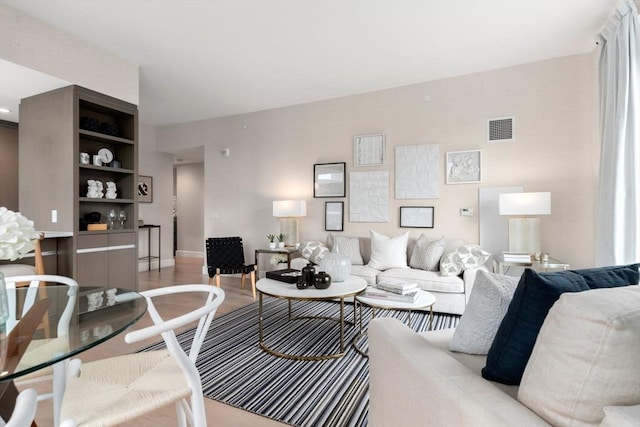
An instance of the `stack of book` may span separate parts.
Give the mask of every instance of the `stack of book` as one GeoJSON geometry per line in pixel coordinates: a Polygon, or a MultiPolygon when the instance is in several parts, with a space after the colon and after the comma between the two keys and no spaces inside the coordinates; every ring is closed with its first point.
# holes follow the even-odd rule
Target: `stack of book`
{"type": "Polygon", "coordinates": [[[419,288],[416,283],[396,282],[382,282],[374,286],[368,286],[363,295],[364,296],[370,298],[392,301],[412,303],[417,300],[419,293],[419,288]]]}
{"type": "Polygon", "coordinates": [[[503,252],[503,258],[505,262],[514,262],[527,263],[531,262],[531,255],[527,253],[517,252],[503,252]]]}

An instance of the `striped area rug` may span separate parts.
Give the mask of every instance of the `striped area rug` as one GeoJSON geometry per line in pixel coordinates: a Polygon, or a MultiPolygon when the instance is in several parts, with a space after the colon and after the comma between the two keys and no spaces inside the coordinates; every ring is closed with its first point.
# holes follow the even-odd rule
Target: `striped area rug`
{"type": "MultiPolygon", "coordinates": [[[[358,329],[345,323],[345,338],[346,354],[342,358],[323,361],[299,361],[271,356],[258,346],[258,303],[254,303],[214,319],[203,346],[197,364],[201,376],[205,397],[294,426],[302,427],[321,426],[366,426],[368,410],[368,359],[356,352],[351,343],[358,329]]],[[[325,354],[339,351],[339,328],[336,322],[313,319],[287,320],[287,301],[265,297],[263,308],[265,342],[272,348],[299,355],[325,354]]],[[[297,316],[339,316],[339,304],[335,302],[299,301],[293,303],[293,314],[297,316]]],[[[434,313],[433,329],[456,327],[459,316],[434,313]]],[[[414,330],[423,331],[428,329],[428,312],[412,312],[412,325],[414,330]]],[[[407,322],[408,312],[376,310],[376,317],[396,317],[407,322]]],[[[353,321],[353,304],[345,304],[345,320],[353,321]]],[[[363,320],[365,325],[371,317],[371,309],[363,307],[363,320]]],[[[178,336],[181,343],[192,337],[193,329],[178,336]]],[[[367,345],[365,336],[361,341],[361,347],[366,350],[367,345]]],[[[157,344],[145,350],[161,349],[162,344],[157,344]]]]}

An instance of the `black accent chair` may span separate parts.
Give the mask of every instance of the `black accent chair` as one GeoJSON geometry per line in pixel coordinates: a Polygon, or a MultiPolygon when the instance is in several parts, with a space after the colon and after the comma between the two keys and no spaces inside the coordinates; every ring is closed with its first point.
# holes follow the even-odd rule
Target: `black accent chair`
{"type": "Polygon", "coordinates": [[[253,297],[256,298],[255,276],[256,268],[256,264],[245,264],[242,237],[216,237],[216,238],[206,238],[207,264],[210,285],[215,278],[216,287],[220,287],[220,274],[242,274],[241,279],[241,288],[244,289],[246,273],[250,275],[253,297]]]}

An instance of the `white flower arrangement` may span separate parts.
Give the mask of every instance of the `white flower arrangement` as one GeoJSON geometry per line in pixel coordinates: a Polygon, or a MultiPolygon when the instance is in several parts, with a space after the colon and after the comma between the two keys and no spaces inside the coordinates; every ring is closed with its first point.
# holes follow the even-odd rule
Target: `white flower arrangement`
{"type": "Polygon", "coordinates": [[[33,221],[29,220],[18,212],[14,212],[4,207],[0,207],[0,260],[15,260],[21,258],[26,254],[34,249],[35,245],[35,240],[39,239],[39,234],[35,231],[33,221]]]}
{"type": "Polygon", "coordinates": [[[280,263],[284,263],[288,262],[288,259],[286,255],[283,255],[279,254],[277,255],[273,255],[270,259],[270,264],[276,266],[274,265],[278,265],[280,263]]]}

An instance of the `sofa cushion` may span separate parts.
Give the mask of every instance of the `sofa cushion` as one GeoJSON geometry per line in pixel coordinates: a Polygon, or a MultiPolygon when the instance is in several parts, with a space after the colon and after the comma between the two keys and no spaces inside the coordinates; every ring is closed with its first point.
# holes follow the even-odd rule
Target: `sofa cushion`
{"type": "Polygon", "coordinates": [[[330,235],[330,243],[329,245],[331,249],[337,245],[339,252],[345,254],[350,258],[352,265],[364,265],[363,259],[360,252],[360,242],[358,237],[330,235]]]}
{"type": "Polygon", "coordinates": [[[489,260],[491,254],[483,250],[479,246],[471,245],[463,245],[452,251],[446,252],[442,257],[440,261],[440,271],[444,276],[458,275],[468,268],[479,267],[489,260]]]}
{"type": "Polygon", "coordinates": [[[550,423],[557,426],[597,426],[604,417],[603,407],[611,405],[632,405],[640,403],[640,364],[637,359],[640,352],[640,286],[626,286],[616,288],[591,290],[584,292],[563,294],[550,310],[541,329],[523,376],[518,395],[520,401],[550,423]]]}
{"type": "Polygon", "coordinates": [[[483,355],[487,354],[502,320],[507,311],[518,283],[519,279],[515,277],[491,273],[482,270],[477,273],[468,303],[464,313],[460,320],[449,346],[450,350],[465,353],[483,355]]]}
{"type": "Polygon", "coordinates": [[[603,409],[605,415],[599,427],[638,427],[638,420],[640,420],[640,404],[636,405],[630,406],[605,406],[603,409]]]}
{"type": "Polygon", "coordinates": [[[415,268],[424,270],[433,271],[438,271],[440,259],[444,252],[444,236],[436,240],[431,240],[423,233],[418,239],[413,250],[409,264],[411,268],[415,268]]]}
{"type": "Polygon", "coordinates": [[[638,283],[638,264],[597,269],[539,273],[527,268],[522,275],[506,314],[501,323],[487,356],[487,364],[482,372],[483,377],[490,380],[514,385],[519,384],[539,331],[550,308],[563,292],[583,292],[589,289],[588,283],[602,287],[611,287],[626,286],[638,283]]]}
{"type": "Polygon", "coordinates": [[[450,293],[464,293],[464,281],[458,276],[442,276],[439,272],[414,269],[389,269],[378,274],[378,283],[382,280],[386,280],[391,279],[417,283],[420,288],[427,291],[450,293]]]}
{"type": "Polygon", "coordinates": [[[389,237],[370,229],[372,253],[368,265],[373,268],[380,270],[386,270],[392,268],[408,268],[407,263],[407,246],[409,231],[394,237],[389,237]]]}
{"type": "Polygon", "coordinates": [[[360,277],[366,280],[368,284],[377,284],[377,276],[381,273],[380,270],[375,269],[366,265],[352,265],[351,268],[350,275],[360,277]]]}

